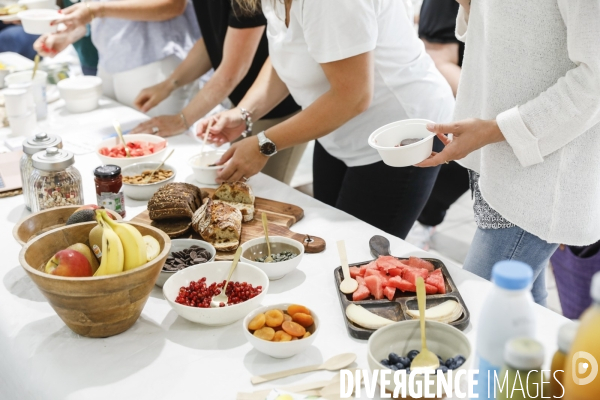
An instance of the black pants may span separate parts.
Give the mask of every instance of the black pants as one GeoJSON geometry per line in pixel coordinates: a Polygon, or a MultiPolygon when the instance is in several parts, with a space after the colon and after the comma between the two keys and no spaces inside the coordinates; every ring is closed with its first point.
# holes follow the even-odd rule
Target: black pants
{"type": "Polygon", "coordinates": [[[469,177],[468,170],[455,162],[449,162],[451,163],[442,165],[430,196],[418,220],[421,224],[429,226],[437,226],[444,220],[446,213],[450,206],[460,198],[469,188],[469,177]]]}
{"type": "MultiPolygon", "coordinates": [[[[382,162],[349,168],[345,163],[329,154],[317,140],[316,140],[313,159],[313,181],[314,195],[316,199],[350,214],[390,234],[404,239],[424,207],[435,182],[439,168],[420,168],[416,167],[396,168],[387,166],[382,162]]],[[[433,149],[438,152],[443,147],[437,138],[433,149]]]]}

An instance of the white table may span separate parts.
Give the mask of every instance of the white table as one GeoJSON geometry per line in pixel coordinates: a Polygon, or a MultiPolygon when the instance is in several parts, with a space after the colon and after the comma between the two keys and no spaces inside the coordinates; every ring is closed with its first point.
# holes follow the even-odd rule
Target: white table
{"type": "MultiPolygon", "coordinates": [[[[318,313],[322,324],[319,335],[310,349],[290,359],[278,360],[257,352],[244,338],[241,321],[225,327],[211,328],[189,322],[177,316],[162,297],[161,289],[154,288],[139,320],[125,333],[105,339],[88,339],[74,334],[58,317],[18,263],[19,246],[13,239],[11,233],[13,226],[28,213],[23,204],[22,196],[0,199],[0,239],[3,261],[0,270],[0,399],[194,399],[211,400],[234,399],[237,391],[250,391],[293,383],[310,382],[333,377],[332,371],[306,374],[252,387],[249,376],[318,363],[342,352],[356,352],[358,368],[367,368],[366,341],[356,340],[348,335],[334,285],[333,271],[339,264],[335,243],[341,239],[346,240],[349,262],[369,261],[368,239],[377,233],[390,238],[392,254],[400,256],[416,250],[414,247],[342,212],[325,205],[266,176],[260,174],[249,181],[258,196],[295,204],[305,209],[305,218],[291,228],[296,232],[312,234],[326,239],[329,248],[321,254],[306,254],[298,270],[278,281],[271,282],[265,304],[292,302],[304,304],[318,313]]],[[[471,325],[465,330],[473,345],[482,302],[492,285],[444,260],[471,313],[471,325]]],[[[547,362],[554,351],[558,328],[568,320],[546,308],[538,307],[538,338],[546,346],[547,362]]],[[[193,176],[185,161],[199,149],[188,136],[179,136],[168,140],[177,151],[171,161],[179,169],[176,180],[191,182],[193,176]]],[[[101,163],[94,154],[76,157],[76,166],[84,176],[84,193],[87,204],[96,201],[91,170],[101,163]]],[[[102,125],[108,130],[111,123],[103,113],[91,112],[85,116],[92,126],[102,125]]],[[[128,219],[144,210],[145,203],[126,199],[128,219]]]]}

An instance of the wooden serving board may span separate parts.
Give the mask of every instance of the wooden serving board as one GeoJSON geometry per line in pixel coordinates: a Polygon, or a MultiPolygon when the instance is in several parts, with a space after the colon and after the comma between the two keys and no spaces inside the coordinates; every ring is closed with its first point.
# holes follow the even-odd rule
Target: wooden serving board
{"type": "MultiPolygon", "coordinates": [[[[308,234],[295,233],[290,230],[291,226],[302,219],[304,215],[304,210],[297,206],[290,204],[262,198],[256,196],[255,203],[255,212],[253,220],[242,224],[242,231],[241,244],[255,238],[264,237],[261,216],[264,211],[267,214],[269,230],[269,236],[282,236],[296,240],[303,243],[306,253],[319,253],[325,250],[326,242],[321,238],[308,234]]],[[[148,209],[141,213],[132,219],[133,222],[148,224],[152,223],[149,217],[148,209]]],[[[217,252],[216,260],[232,260],[235,251],[230,252],[217,252]]],[[[201,239],[200,235],[190,228],[189,232],[179,238],[188,238],[201,239]]],[[[202,190],[207,192],[211,197],[215,189],[202,188],[202,190]]]]}

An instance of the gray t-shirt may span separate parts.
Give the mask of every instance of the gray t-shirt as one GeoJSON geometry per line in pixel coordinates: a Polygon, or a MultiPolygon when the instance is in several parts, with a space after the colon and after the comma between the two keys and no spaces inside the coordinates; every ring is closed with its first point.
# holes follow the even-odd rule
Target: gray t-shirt
{"type": "MultiPolygon", "coordinates": [[[[192,4],[188,1],[187,7],[182,15],[169,20],[158,22],[134,21],[124,19],[108,18],[97,18],[92,21],[92,40],[99,53],[99,67],[105,71],[112,74],[126,71],[158,61],[173,55],[183,60],[194,44],[201,36],[196,17],[192,4]]],[[[118,0],[96,0],[100,1],[120,1],[118,0]]]]}

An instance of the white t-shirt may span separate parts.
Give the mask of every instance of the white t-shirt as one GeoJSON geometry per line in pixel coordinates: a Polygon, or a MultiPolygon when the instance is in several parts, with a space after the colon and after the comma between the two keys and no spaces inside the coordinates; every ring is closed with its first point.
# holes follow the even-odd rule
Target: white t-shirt
{"type": "Polygon", "coordinates": [[[423,43],[419,40],[407,15],[403,0],[294,0],[291,5],[289,28],[285,24],[285,7],[282,1],[262,0],[263,12],[268,22],[267,33],[272,64],[296,101],[302,108],[306,108],[329,89],[330,85],[320,65],[373,51],[375,72],[374,95],[369,109],[319,140],[327,151],[350,166],[366,165],[381,161],[378,153],[367,145],[369,135],[383,125],[408,118],[422,118],[440,122],[452,121],[454,98],[450,87],[425,51],[423,43]]]}

